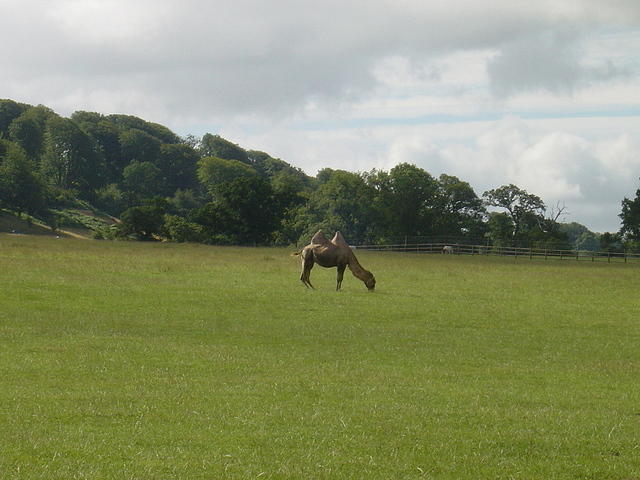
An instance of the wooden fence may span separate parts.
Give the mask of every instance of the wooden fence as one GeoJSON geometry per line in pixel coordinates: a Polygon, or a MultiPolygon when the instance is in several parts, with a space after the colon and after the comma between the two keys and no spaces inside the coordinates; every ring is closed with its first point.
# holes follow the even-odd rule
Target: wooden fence
{"type": "Polygon", "coordinates": [[[579,250],[542,249],[532,248],[504,247],[485,245],[475,245],[444,243],[405,243],[401,244],[377,245],[360,245],[353,248],[361,250],[367,250],[401,252],[428,253],[462,255],[486,255],[507,256],[516,258],[537,259],[555,259],[564,260],[617,262],[623,263],[640,262],[640,254],[634,253],[602,252],[579,250]]]}

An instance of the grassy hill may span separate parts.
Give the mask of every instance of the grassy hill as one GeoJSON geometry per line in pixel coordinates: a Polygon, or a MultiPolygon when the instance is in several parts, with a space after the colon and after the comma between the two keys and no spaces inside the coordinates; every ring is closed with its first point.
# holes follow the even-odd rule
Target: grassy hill
{"type": "Polygon", "coordinates": [[[24,218],[6,210],[0,210],[0,232],[16,234],[41,235],[54,236],[56,235],[49,227],[37,221],[29,221],[24,218]]]}
{"type": "Polygon", "coordinates": [[[231,478],[395,478],[479,479],[483,478],[624,479],[640,478],[638,435],[640,407],[637,300],[640,278],[637,265],[522,261],[505,258],[360,252],[361,263],[376,274],[379,284],[374,294],[347,273],[341,292],[335,292],[335,270],[315,268],[311,275],[318,290],[306,290],[299,281],[299,262],[284,249],[217,248],[200,245],[62,240],[0,234],[0,342],[0,439],[0,473],[11,479],[231,478]]]}
{"type": "Polygon", "coordinates": [[[86,204],[79,203],[74,205],[52,209],[50,214],[55,215],[57,227],[54,231],[48,222],[25,214],[20,215],[13,211],[0,209],[0,233],[23,234],[56,237],[68,237],[86,239],[95,238],[101,234],[100,232],[107,231],[118,223],[117,219],[97,210],[86,204]]]}

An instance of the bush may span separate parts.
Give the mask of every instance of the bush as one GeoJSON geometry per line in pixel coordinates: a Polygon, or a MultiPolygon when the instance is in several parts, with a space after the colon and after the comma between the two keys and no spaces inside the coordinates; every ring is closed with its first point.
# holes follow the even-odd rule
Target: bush
{"type": "Polygon", "coordinates": [[[126,209],[126,200],[122,191],[118,188],[116,184],[110,184],[96,191],[96,204],[98,207],[112,215],[118,216],[120,214],[126,209]]]}
{"type": "Polygon", "coordinates": [[[160,234],[162,229],[164,211],[159,208],[155,205],[147,205],[143,206],[138,206],[129,208],[122,214],[121,219],[122,223],[119,226],[119,233],[125,236],[129,235],[133,235],[142,240],[150,240],[154,238],[154,235],[160,234]]]}
{"type": "Polygon", "coordinates": [[[190,222],[181,217],[168,214],[164,216],[164,225],[163,230],[168,239],[177,242],[201,242],[203,239],[202,227],[196,223],[190,222]]]}
{"type": "Polygon", "coordinates": [[[96,229],[93,234],[93,238],[97,240],[115,240],[119,235],[118,229],[116,225],[107,226],[101,227],[96,229]]]}

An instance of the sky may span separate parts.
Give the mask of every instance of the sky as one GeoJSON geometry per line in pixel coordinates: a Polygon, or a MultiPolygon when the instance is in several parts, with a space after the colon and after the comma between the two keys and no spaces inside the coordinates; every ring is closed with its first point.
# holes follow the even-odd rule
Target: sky
{"type": "Polygon", "coordinates": [[[561,222],[580,222],[596,232],[618,231],[622,198],[633,198],[640,185],[640,5],[637,0],[445,0],[369,0],[363,1],[241,0],[0,0],[0,98],[47,106],[66,117],[76,110],[130,114],[167,126],[180,135],[218,134],[245,148],[264,151],[312,174],[325,167],[354,171],[387,170],[402,162],[414,163],[436,177],[443,173],[468,181],[477,193],[511,183],[542,198],[551,212],[562,209],[561,222]]]}

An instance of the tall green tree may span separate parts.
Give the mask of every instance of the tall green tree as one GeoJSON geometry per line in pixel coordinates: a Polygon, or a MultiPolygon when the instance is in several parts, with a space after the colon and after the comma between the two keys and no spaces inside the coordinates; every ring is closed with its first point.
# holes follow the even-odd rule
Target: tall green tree
{"type": "Polygon", "coordinates": [[[631,199],[625,197],[621,203],[621,212],[619,215],[621,222],[620,234],[627,240],[640,244],[640,189],[636,190],[635,198],[631,199]]]}
{"type": "Polygon", "coordinates": [[[600,244],[599,248],[601,251],[615,253],[620,253],[624,251],[624,243],[621,233],[616,233],[606,232],[601,234],[599,238],[600,244]]]}
{"type": "Polygon", "coordinates": [[[123,163],[129,164],[133,161],[142,162],[149,162],[155,164],[157,163],[160,153],[162,141],[156,137],[142,130],[134,129],[122,131],[119,138],[120,142],[121,155],[123,158],[123,163]]]}
{"type": "Polygon", "coordinates": [[[149,122],[131,115],[113,114],[108,116],[105,118],[123,132],[133,130],[142,131],[157,139],[162,143],[170,143],[168,144],[180,143],[180,139],[176,134],[166,127],[157,123],[149,122]]]}
{"type": "Polygon", "coordinates": [[[195,211],[191,217],[192,221],[203,226],[203,232],[211,243],[261,244],[270,243],[278,224],[278,205],[269,182],[257,176],[250,177],[240,177],[230,182],[221,185],[217,192],[216,200],[195,211]]]}
{"type": "Polygon", "coordinates": [[[315,191],[310,194],[306,207],[298,213],[304,220],[306,227],[303,232],[305,240],[319,229],[329,232],[340,231],[352,243],[362,243],[368,239],[374,223],[372,206],[374,192],[361,175],[343,170],[333,170],[327,169],[319,173],[322,182],[315,191]]]}
{"type": "Polygon", "coordinates": [[[22,104],[9,99],[0,99],[0,134],[4,134],[7,139],[9,136],[9,126],[12,122],[26,111],[29,107],[28,105],[22,104]]]}
{"type": "Polygon", "coordinates": [[[123,157],[121,151],[119,134],[121,133],[116,126],[104,116],[98,113],[91,112],[77,111],[72,114],[71,118],[88,136],[92,138],[101,156],[103,157],[106,171],[106,183],[115,183],[119,181],[121,177],[123,169],[129,164],[130,160],[123,157]]]}
{"type": "Polygon", "coordinates": [[[23,149],[17,144],[0,138],[0,205],[4,205],[20,212],[25,212],[32,214],[43,212],[46,204],[46,190],[44,182],[38,173],[33,162],[27,156],[23,149]]]}
{"type": "Polygon", "coordinates": [[[160,149],[160,153],[156,164],[163,176],[163,182],[167,195],[172,195],[178,190],[196,189],[198,185],[197,170],[197,166],[199,159],[198,153],[191,147],[185,144],[163,144],[160,149]]]}
{"type": "Polygon", "coordinates": [[[301,177],[293,173],[283,170],[273,176],[270,181],[273,190],[281,207],[282,213],[292,208],[296,208],[304,204],[308,199],[310,192],[305,186],[304,181],[301,177]]]}
{"type": "Polygon", "coordinates": [[[435,223],[435,231],[438,235],[453,236],[466,236],[474,239],[483,237],[486,229],[484,219],[486,215],[486,210],[482,202],[468,182],[461,181],[458,177],[442,174],[438,180],[438,189],[436,194],[435,223]]]}
{"type": "Polygon", "coordinates": [[[501,212],[490,212],[487,224],[488,236],[494,246],[512,246],[513,242],[513,233],[514,227],[512,219],[507,213],[501,212]]]}
{"type": "Polygon", "coordinates": [[[24,150],[29,158],[34,161],[38,162],[43,152],[46,126],[48,119],[52,117],[58,117],[54,112],[46,107],[40,105],[35,107],[31,107],[26,110],[18,117],[13,120],[8,128],[9,134],[9,138],[19,144],[24,150]]]}
{"type": "Polygon", "coordinates": [[[542,216],[531,214],[529,224],[526,230],[527,236],[527,246],[534,248],[561,249],[570,249],[575,246],[569,242],[569,236],[561,229],[561,224],[557,222],[557,217],[547,215],[542,216]]]}
{"type": "Polygon", "coordinates": [[[572,222],[568,223],[563,223],[559,225],[560,231],[566,235],[568,243],[574,248],[584,250],[591,250],[591,248],[585,248],[584,246],[578,246],[579,239],[583,238],[580,242],[581,245],[584,243],[589,241],[588,239],[592,237],[597,239],[594,233],[592,232],[585,226],[576,222],[572,222]]]}
{"type": "Polygon", "coordinates": [[[557,220],[564,212],[565,206],[553,208],[549,211],[540,197],[529,193],[512,184],[488,191],[483,194],[485,204],[489,206],[503,208],[511,221],[513,227],[510,244],[514,246],[540,248],[547,248],[566,249],[571,247],[568,236],[563,230],[557,220]]]}
{"type": "Polygon", "coordinates": [[[198,162],[197,176],[200,182],[214,200],[219,195],[220,190],[223,186],[240,178],[246,178],[257,177],[257,172],[250,166],[237,160],[214,157],[205,157],[198,162]]]}
{"type": "Polygon", "coordinates": [[[188,220],[191,223],[198,226],[197,230],[200,232],[201,240],[205,243],[211,244],[228,245],[239,243],[237,232],[240,220],[236,212],[227,205],[219,201],[213,201],[191,211],[188,220]]]}
{"type": "Polygon", "coordinates": [[[483,196],[486,206],[496,207],[504,209],[510,218],[513,225],[513,230],[511,236],[513,242],[517,243],[522,241],[525,232],[536,223],[543,218],[543,214],[546,209],[545,205],[540,197],[529,193],[512,184],[501,186],[501,187],[484,192],[483,196]]]}
{"type": "Polygon", "coordinates": [[[378,222],[382,227],[380,234],[388,239],[410,236],[423,236],[435,234],[435,229],[437,205],[438,183],[428,172],[412,164],[402,163],[392,168],[388,173],[383,171],[374,171],[366,176],[368,184],[375,189],[375,207],[378,213],[378,222]]]}
{"type": "Polygon", "coordinates": [[[177,190],[173,196],[168,199],[170,207],[169,208],[169,212],[178,216],[187,217],[190,211],[202,207],[208,200],[194,190],[189,189],[185,190],[177,190]]]}
{"type": "Polygon", "coordinates": [[[163,179],[161,170],[151,162],[141,162],[133,160],[124,170],[121,185],[129,206],[140,204],[145,200],[161,195],[165,189],[161,179],[163,179]]]}
{"type": "Polygon", "coordinates": [[[251,163],[247,153],[243,148],[217,135],[207,133],[201,138],[200,149],[201,157],[215,157],[228,160],[236,160],[245,163],[251,163]]]}
{"type": "Polygon", "coordinates": [[[573,243],[573,248],[577,250],[597,251],[600,245],[600,241],[598,235],[590,231],[586,231],[581,234],[573,243]]]}
{"type": "Polygon", "coordinates": [[[95,195],[95,206],[108,213],[114,216],[119,217],[122,212],[131,205],[135,203],[128,192],[123,192],[118,184],[110,183],[96,190],[95,195]]]}
{"type": "Polygon", "coordinates": [[[278,207],[279,226],[275,235],[275,243],[285,245],[296,244],[305,231],[307,231],[308,224],[305,220],[304,212],[311,190],[307,185],[306,179],[297,172],[287,169],[283,169],[269,177],[278,207]]]}
{"type": "Polygon", "coordinates": [[[78,191],[83,198],[92,199],[94,190],[104,185],[106,178],[104,160],[92,139],[71,120],[56,116],[51,116],[46,123],[44,154],[41,167],[43,172],[50,181],[53,186],[66,190],[73,189],[78,191]]]}
{"type": "Polygon", "coordinates": [[[313,179],[304,173],[300,168],[294,167],[280,159],[274,158],[264,152],[252,150],[246,152],[250,163],[253,167],[260,175],[273,181],[277,177],[283,178],[283,174],[289,179],[299,185],[301,184],[302,188],[306,190],[310,189],[313,183],[313,179]]]}

